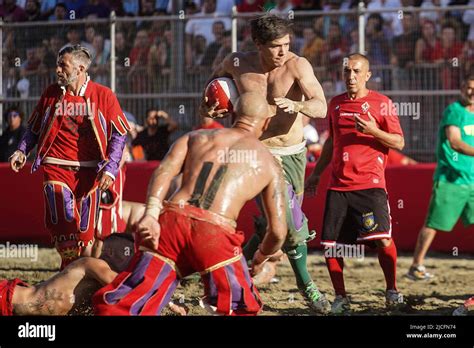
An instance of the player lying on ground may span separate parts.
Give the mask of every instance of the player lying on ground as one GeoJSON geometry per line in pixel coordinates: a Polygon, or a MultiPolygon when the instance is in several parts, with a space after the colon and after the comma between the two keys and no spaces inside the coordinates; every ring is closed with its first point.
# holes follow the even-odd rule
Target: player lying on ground
{"type": "Polygon", "coordinates": [[[281,248],[286,236],[285,201],[285,187],[281,169],[271,154],[258,140],[268,124],[268,106],[264,96],[254,93],[241,94],[236,106],[237,119],[232,128],[228,129],[194,131],[177,140],[153,175],[149,186],[146,213],[137,228],[141,252],[137,253],[126,271],[121,273],[113,282],[96,293],[93,300],[95,313],[101,315],[152,315],[160,313],[164,303],[168,302],[178,283],[178,279],[196,272],[200,272],[204,285],[205,295],[201,303],[204,308],[223,315],[256,315],[263,306],[257,290],[252,283],[245,258],[242,254],[241,245],[244,240],[243,232],[235,230],[237,219],[242,206],[261,192],[268,224],[267,231],[253,258],[252,273],[258,274],[266,260],[281,248]],[[183,173],[181,186],[169,201],[163,201],[174,176],[183,173]]]}
{"type": "MultiPolygon", "coordinates": [[[[64,270],[45,281],[34,286],[30,286],[18,279],[0,281],[0,315],[56,315],[81,314],[81,310],[90,304],[92,295],[101,287],[109,283],[122,271],[126,268],[134,253],[134,244],[132,234],[113,234],[104,241],[103,250],[100,258],[84,257],[77,260],[67,266],[64,270]]],[[[171,308],[174,312],[185,315],[185,309],[170,303],[171,308]]]]}

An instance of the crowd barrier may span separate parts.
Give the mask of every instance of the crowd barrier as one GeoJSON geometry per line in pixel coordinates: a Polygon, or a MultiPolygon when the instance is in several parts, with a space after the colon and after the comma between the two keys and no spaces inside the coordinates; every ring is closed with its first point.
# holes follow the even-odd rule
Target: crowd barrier
{"type": "MultiPolygon", "coordinates": [[[[49,236],[44,227],[44,220],[41,170],[31,175],[29,163],[20,173],[15,173],[10,169],[8,164],[0,164],[0,242],[21,243],[38,243],[46,246],[50,246],[49,236]]],[[[387,185],[391,210],[393,235],[399,250],[412,251],[415,245],[418,232],[424,221],[430,197],[434,164],[420,164],[413,166],[391,166],[386,169],[387,185]]],[[[469,253],[474,253],[474,227],[464,228],[459,221],[454,230],[449,233],[439,233],[432,246],[431,250],[454,254],[469,253]]],[[[159,162],[144,162],[127,164],[127,177],[124,192],[124,199],[139,202],[144,202],[149,178],[159,162]]],[[[317,230],[317,237],[309,244],[310,248],[320,248],[319,243],[320,239],[326,192],[329,176],[329,170],[325,171],[317,195],[313,197],[306,196],[304,200],[303,209],[309,220],[310,228],[317,230]]],[[[238,222],[238,228],[245,232],[247,238],[253,233],[253,216],[259,213],[254,202],[249,202],[241,212],[238,222]]],[[[315,164],[309,164],[307,168],[308,175],[315,164]]]]}

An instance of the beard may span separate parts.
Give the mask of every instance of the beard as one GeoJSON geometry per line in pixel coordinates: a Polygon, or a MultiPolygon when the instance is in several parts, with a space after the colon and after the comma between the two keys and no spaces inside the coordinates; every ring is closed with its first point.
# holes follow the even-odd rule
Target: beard
{"type": "Polygon", "coordinates": [[[63,76],[59,77],[58,78],[58,84],[63,87],[66,87],[71,84],[77,80],[79,75],[77,74],[74,75],[74,71],[71,75],[64,74],[63,76]]]}

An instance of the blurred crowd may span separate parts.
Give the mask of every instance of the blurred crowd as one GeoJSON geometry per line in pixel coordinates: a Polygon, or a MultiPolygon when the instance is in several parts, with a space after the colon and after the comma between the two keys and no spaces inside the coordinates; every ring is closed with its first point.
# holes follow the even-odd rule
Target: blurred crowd
{"type": "MultiPolygon", "coordinates": [[[[474,11],[448,11],[451,5],[474,4],[474,0],[372,0],[365,3],[369,9],[387,9],[405,6],[419,6],[427,11],[418,12],[388,12],[367,15],[365,31],[367,54],[374,67],[374,80],[384,89],[457,89],[460,76],[474,71],[474,11]],[[435,7],[446,8],[443,12],[433,11],[435,7]]],[[[186,86],[193,91],[202,84],[210,72],[231,50],[231,9],[235,2],[240,12],[266,11],[294,18],[294,34],[292,40],[292,51],[307,58],[314,66],[318,77],[327,91],[336,93],[343,89],[339,68],[342,57],[358,50],[358,27],[356,15],[320,16],[299,16],[296,12],[303,10],[344,10],[354,8],[359,4],[356,0],[185,0],[185,42],[183,63],[186,69],[186,86]],[[202,18],[203,15],[218,17],[202,18]]],[[[117,22],[116,44],[117,90],[123,93],[154,93],[168,91],[173,58],[172,47],[175,42],[171,22],[164,17],[171,13],[171,0],[73,0],[62,2],[58,0],[3,0],[0,12],[5,21],[51,21],[87,18],[92,21],[96,18],[107,18],[112,10],[119,16],[136,16],[135,22],[117,22]],[[152,21],[140,20],[144,16],[152,16],[158,19],[152,21]]],[[[4,88],[7,97],[19,97],[38,96],[43,88],[54,79],[55,56],[59,48],[67,44],[81,44],[89,48],[94,57],[90,73],[98,83],[109,84],[110,32],[108,24],[74,25],[72,21],[70,25],[12,28],[6,27],[3,34],[4,56],[4,88]]],[[[241,51],[255,49],[246,20],[238,20],[238,44],[241,51]]]]}
{"type": "MultiPolygon", "coordinates": [[[[174,92],[177,88],[172,78],[173,68],[179,65],[184,71],[180,92],[201,92],[204,84],[211,72],[231,50],[231,6],[236,5],[239,12],[271,12],[294,20],[291,50],[310,61],[328,97],[344,91],[340,67],[343,57],[358,50],[358,18],[356,14],[328,15],[329,11],[356,9],[359,0],[185,0],[184,37],[179,37],[167,15],[172,14],[172,0],[16,0],[0,0],[0,14],[5,22],[26,22],[49,21],[49,26],[3,27],[3,91],[6,98],[24,98],[40,96],[45,87],[56,80],[55,69],[57,52],[66,44],[81,44],[91,51],[93,59],[89,72],[95,82],[110,85],[110,64],[111,44],[109,23],[99,23],[97,19],[108,18],[112,10],[120,17],[135,17],[135,21],[118,21],[115,29],[116,73],[116,91],[127,95],[174,92]],[[183,51],[179,61],[173,53],[175,44],[184,40],[183,51]],[[297,11],[320,10],[326,15],[305,15],[297,11]],[[89,24],[77,24],[74,19],[89,18],[89,24]],[[153,20],[139,19],[152,16],[153,20]],[[61,19],[63,24],[53,24],[61,19]]],[[[366,8],[375,10],[403,7],[422,7],[422,12],[388,12],[366,15],[365,49],[371,63],[373,73],[370,88],[382,90],[457,90],[462,76],[474,73],[474,10],[461,11],[449,9],[453,5],[474,5],[474,0],[365,0],[366,8]]],[[[157,131],[148,119],[157,117],[162,124],[166,118],[154,116],[160,110],[150,111],[145,103],[139,105],[125,100],[123,108],[133,110],[145,127],[143,134],[135,140],[135,157],[131,148],[131,157],[139,159],[156,158],[163,154],[149,154],[147,139],[156,135],[172,133],[175,127],[171,118],[157,131]]],[[[238,49],[243,52],[255,49],[247,19],[240,18],[237,27],[238,49]]],[[[437,114],[437,101],[427,97],[420,99],[430,114],[437,114]]],[[[215,127],[209,120],[202,120],[202,127],[215,127]]],[[[193,115],[193,124],[185,126],[189,130],[200,121],[193,115]]],[[[5,125],[9,116],[4,116],[5,125]]]]}

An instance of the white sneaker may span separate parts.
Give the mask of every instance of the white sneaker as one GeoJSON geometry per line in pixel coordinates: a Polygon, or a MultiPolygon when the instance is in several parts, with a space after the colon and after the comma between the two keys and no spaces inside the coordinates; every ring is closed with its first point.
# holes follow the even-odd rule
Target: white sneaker
{"type": "Polygon", "coordinates": [[[434,275],[426,271],[426,267],[422,265],[418,265],[420,266],[411,266],[406,276],[408,278],[415,281],[424,280],[429,280],[435,277],[434,276],[434,275]]]}
{"type": "Polygon", "coordinates": [[[350,301],[348,297],[347,296],[337,295],[331,306],[331,312],[332,314],[336,314],[338,315],[346,313],[350,311],[350,301]]]}
{"type": "Polygon", "coordinates": [[[399,292],[399,291],[391,289],[386,291],[386,296],[385,294],[386,300],[386,307],[389,309],[397,309],[404,306],[405,304],[403,295],[399,292]]]}

